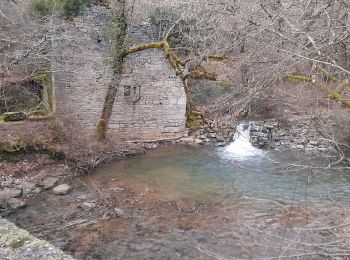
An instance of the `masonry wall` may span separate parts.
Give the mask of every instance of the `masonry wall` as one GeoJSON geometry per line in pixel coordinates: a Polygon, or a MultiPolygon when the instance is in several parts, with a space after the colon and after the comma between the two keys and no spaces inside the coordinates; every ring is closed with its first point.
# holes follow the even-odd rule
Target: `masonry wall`
{"type": "MultiPolygon", "coordinates": [[[[106,30],[111,22],[112,17],[109,9],[99,6],[94,6],[82,15],[69,22],[58,23],[56,39],[53,43],[54,60],[53,64],[56,113],[64,122],[79,129],[79,133],[85,133],[89,135],[95,135],[98,122],[100,118],[108,86],[112,83],[113,74],[109,54],[110,44],[105,35],[106,30]]],[[[107,134],[108,138],[124,141],[147,141],[173,139],[183,136],[185,127],[186,98],[183,84],[169,64],[161,50],[154,49],[144,51],[130,55],[125,60],[124,69],[121,82],[118,86],[117,95],[108,127],[107,134]]],[[[149,25],[129,26],[128,33],[128,41],[137,44],[157,40],[155,32],[149,25]]]]}
{"type": "Polygon", "coordinates": [[[52,47],[53,51],[53,79],[55,106],[55,111],[59,118],[68,126],[74,126],[74,128],[79,128],[79,134],[83,132],[90,135],[94,135],[104,102],[106,92],[113,75],[109,53],[110,45],[109,40],[106,36],[106,30],[111,22],[112,16],[110,10],[104,7],[94,5],[72,21],[65,21],[57,20],[57,24],[55,36],[52,47]]]}
{"type": "MultiPolygon", "coordinates": [[[[140,140],[147,141],[169,139],[174,139],[183,136],[185,128],[186,97],[182,81],[176,76],[174,71],[166,59],[162,50],[156,49],[150,49],[144,51],[132,54],[125,59],[123,76],[119,86],[109,125],[108,134],[129,140],[140,140]],[[130,86],[131,92],[128,94],[130,86]]],[[[135,44],[146,43],[158,39],[154,29],[146,24],[142,25],[129,27],[128,34],[128,38],[135,44]]]]}

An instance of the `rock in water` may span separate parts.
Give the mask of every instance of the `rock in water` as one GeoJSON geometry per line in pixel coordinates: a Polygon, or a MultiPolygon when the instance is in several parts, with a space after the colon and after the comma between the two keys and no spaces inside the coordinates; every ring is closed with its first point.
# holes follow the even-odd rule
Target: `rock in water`
{"type": "Polygon", "coordinates": [[[7,202],[9,207],[14,210],[21,209],[19,208],[24,208],[26,205],[26,203],[18,199],[14,198],[10,198],[7,202]]]}
{"type": "Polygon", "coordinates": [[[62,184],[57,186],[53,189],[53,193],[56,195],[65,195],[69,193],[72,189],[73,188],[66,184],[62,184]]]}

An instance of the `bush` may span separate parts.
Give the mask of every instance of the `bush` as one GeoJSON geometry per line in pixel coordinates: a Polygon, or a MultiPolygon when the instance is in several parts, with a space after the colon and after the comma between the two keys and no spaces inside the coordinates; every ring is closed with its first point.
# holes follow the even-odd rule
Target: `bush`
{"type": "Polygon", "coordinates": [[[54,0],[35,0],[32,4],[32,9],[36,12],[43,16],[50,14],[53,10],[53,9],[56,5],[57,10],[62,12],[63,16],[69,17],[77,15],[87,6],[90,4],[91,0],[57,0],[55,6],[54,0]]]}
{"type": "Polygon", "coordinates": [[[76,15],[86,7],[90,2],[90,0],[64,0],[63,3],[63,8],[65,16],[69,16],[68,17],[76,15]]]}
{"type": "Polygon", "coordinates": [[[175,10],[172,8],[167,8],[163,7],[163,8],[158,7],[151,13],[149,17],[150,21],[153,25],[155,25],[161,29],[169,28],[180,18],[180,14],[175,10]]]}
{"type": "Polygon", "coordinates": [[[182,19],[181,18],[180,10],[172,8],[166,7],[158,7],[150,14],[149,19],[151,23],[156,26],[163,37],[165,37],[170,28],[176,23],[176,25],[173,29],[170,35],[169,40],[172,46],[178,46],[180,45],[185,46],[184,40],[183,33],[189,33],[190,27],[190,22],[182,19]]]}
{"type": "Polygon", "coordinates": [[[35,0],[32,5],[33,10],[43,16],[47,15],[51,13],[53,9],[53,1],[51,0],[35,0]]]}

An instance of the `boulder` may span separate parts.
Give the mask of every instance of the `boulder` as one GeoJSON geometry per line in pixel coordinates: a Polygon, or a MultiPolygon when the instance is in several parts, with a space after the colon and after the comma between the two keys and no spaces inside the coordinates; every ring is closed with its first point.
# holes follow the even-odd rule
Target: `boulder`
{"type": "Polygon", "coordinates": [[[195,144],[203,145],[204,141],[203,143],[203,140],[199,139],[195,139],[195,144]]]}
{"type": "Polygon", "coordinates": [[[193,143],[194,142],[194,138],[192,137],[183,137],[185,138],[181,138],[179,141],[183,143],[190,144],[188,143],[193,143]]]}
{"type": "Polygon", "coordinates": [[[95,203],[86,202],[82,203],[82,208],[89,209],[96,207],[96,203],[95,203]]]}
{"type": "Polygon", "coordinates": [[[56,195],[65,195],[69,193],[72,189],[73,188],[66,184],[62,184],[57,186],[53,189],[53,193],[56,195]]]}
{"type": "Polygon", "coordinates": [[[13,210],[15,210],[26,207],[26,203],[18,199],[14,198],[10,198],[9,200],[8,198],[7,204],[8,202],[8,207],[13,210]]]}
{"type": "Polygon", "coordinates": [[[20,197],[22,195],[22,191],[21,189],[13,188],[7,188],[5,189],[0,191],[0,199],[7,199],[11,198],[20,197]]]}
{"type": "Polygon", "coordinates": [[[3,198],[0,198],[0,210],[3,209],[7,209],[8,205],[8,203],[7,199],[3,198]]]}
{"type": "Polygon", "coordinates": [[[211,138],[216,138],[216,136],[217,136],[215,132],[214,133],[210,133],[207,135],[211,138]]]}
{"type": "Polygon", "coordinates": [[[23,195],[27,195],[30,194],[34,189],[35,191],[36,185],[35,183],[27,182],[23,182],[20,186],[21,190],[22,188],[23,195]]]}
{"type": "Polygon", "coordinates": [[[45,179],[42,183],[43,188],[45,189],[49,189],[53,187],[58,184],[59,179],[57,178],[51,177],[49,177],[45,179]]]}

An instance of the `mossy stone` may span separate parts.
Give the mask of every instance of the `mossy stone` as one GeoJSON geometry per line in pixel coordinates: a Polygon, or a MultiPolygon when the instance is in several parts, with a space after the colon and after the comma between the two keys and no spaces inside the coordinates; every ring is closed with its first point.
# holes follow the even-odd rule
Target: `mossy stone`
{"type": "Polygon", "coordinates": [[[27,115],[23,112],[7,112],[3,114],[3,119],[5,122],[12,121],[21,121],[26,119],[27,117],[27,115]]]}

